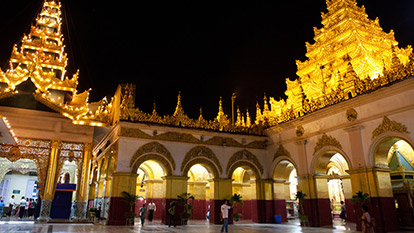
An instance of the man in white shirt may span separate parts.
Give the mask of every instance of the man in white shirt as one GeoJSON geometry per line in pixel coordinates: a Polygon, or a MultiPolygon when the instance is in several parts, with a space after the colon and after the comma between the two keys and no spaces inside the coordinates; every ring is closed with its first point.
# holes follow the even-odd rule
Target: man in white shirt
{"type": "Polygon", "coordinates": [[[14,199],[14,197],[16,196],[12,195],[10,201],[9,199],[8,210],[8,214],[9,212],[10,216],[13,216],[14,215],[14,211],[16,207],[14,199]]]}
{"type": "Polygon", "coordinates": [[[149,212],[148,219],[151,223],[152,221],[154,212],[156,211],[156,206],[154,202],[152,200],[148,205],[148,210],[149,212]]]}
{"type": "Polygon", "coordinates": [[[231,209],[232,208],[228,205],[228,201],[226,200],[225,200],[223,205],[221,207],[221,213],[223,220],[223,225],[221,231],[222,233],[224,230],[224,228],[227,233],[228,231],[228,215],[229,209],[231,209]]]}

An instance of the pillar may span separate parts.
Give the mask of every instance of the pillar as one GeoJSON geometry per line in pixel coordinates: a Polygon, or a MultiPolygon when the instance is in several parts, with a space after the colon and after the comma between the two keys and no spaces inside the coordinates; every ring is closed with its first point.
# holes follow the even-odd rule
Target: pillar
{"type": "MultiPolygon", "coordinates": [[[[313,176],[309,175],[304,175],[299,177],[299,186],[298,190],[306,194],[305,200],[303,201],[303,205],[304,215],[308,217],[309,223],[310,226],[315,227],[332,226],[332,222],[331,207],[329,198],[329,194],[327,180],[327,175],[317,175],[313,176]]],[[[300,210],[299,214],[302,215],[302,210],[300,210]]]]}
{"type": "Polygon", "coordinates": [[[280,215],[281,217],[282,222],[287,222],[287,217],[286,200],[290,199],[288,193],[289,195],[289,184],[291,184],[284,179],[274,179],[273,182],[273,191],[274,189],[273,196],[273,200],[274,214],[276,215],[280,215]]]}
{"type": "MultiPolygon", "coordinates": [[[[210,223],[215,224],[223,224],[220,220],[221,205],[224,204],[224,200],[229,200],[233,194],[232,193],[232,179],[227,179],[215,178],[217,179],[213,179],[209,180],[210,184],[210,223]]],[[[230,210],[229,213],[229,223],[232,223],[232,210],[230,210]]]]}
{"type": "Polygon", "coordinates": [[[349,175],[344,175],[346,176],[341,176],[343,189],[344,193],[345,200],[345,204],[347,220],[349,222],[356,222],[356,217],[353,210],[353,206],[351,201],[353,193],[352,192],[352,188],[351,179],[349,175]]]}
{"type": "Polygon", "coordinates": [[[96,189],[97,185],[96,182],[92,182],[89,186],[88,203],[88,208],[91,208],[95,206],[95,203],[94,203],[96,195],[96,189]]]}
{"type": "MultiPolygon", "coordinates": [[[[162,205],[162,221],[164,224],[168,224],[169,218],[168,210],[170,207],[170,203],[178,200],[177,197],[179,195],[187,192],[188,178],[187,176],[164,176],[163,179],[165,189],[164,193],[164,197],[162,205]]],[[[180,214],[184,211],[183,206],[177,205],[176,204],[175,211],[175,221],[176,225],[180,225],[181,223],[181,218],[180,214]]]]}
{"type": "Polygon", "coordinates": [[[111,196],[112,178],[109,176],[108,175],[105,179],[105,185],[103,201],[102,216],[103,217],[108,220],[109,206],[111,196]]]}
{"type": "MultiPolygon", "coordinates": [[[[255,188],[256,198],[252,203],[252,221],[260,223],[275,223],[274,217],[273,198],[273,179],[261,179],[256,181],[251,185],[255,188]]],[[[286,213],[286,207],[285,210],[286,213]]]]}
{"type": "Polygon", "coordinates": [[[98,182],[97,180],[96,189],[95,194],[96,192],[95,201],[95,207],[98,208],[100,204],[101,206],[101,210],[103,207],[103,202],[104,192],[105,184],[104,179],[101,178],[98,182]]]}
{"type": "Polygon", "coordinates": [[[46,222],[50,220],[50,213],[53,199],[56,188],[57,182],[57,167],[58,159],[60,152],[61,140],[51,140],[51,148],[48,167],[45,183],[44,193],[41,201],[41,206],[40,215],[37,221],[46,222]]]}
{"type": "Polygon", "coordinates": [[[92,147],[92,143],[86,143],[84,149],[84,154],[82,166],[82,171],[80,179],[80,184],[78,184],[77,188],[75,206],[75,221],[79,221],[86,220],[86,216],[88,203],[88,193],[90,173],[91,161],[92,147]]]}
{"type": "Polygon", "coordinates": [[[127,225],[126,218],[126,214],[131,211],[134,212],[134,206],[131,207],[128,203],[123,200],[122,192],[125,191],[132,195],[136,195],[136,186],[137,174],[131,173],[117,172],[112,175],[112,180],[106,182],[111,182],[110,187],[112,188],[105,195],[109,195],[109,209],[108,214],[107,225],[127,225]]]}
{"type": "MultiPolygon", "coordinates": [[[[396,212],[390,176],[390,169],[382,168],[373,168],[367,167],[365,168],[361,168],[353,169],[348,171],[351,177],[352,185],[352,191],[353,195],[360,191],[364,193],[368,193],[370,197],[366,203],[369,208],[369,211],[372,217],[375,218],[376,225],[375,232],[384,232],[397,231],[400,229],[396,212]]],[[[357,226],[360,227],[359,217],[362,213],[360,206],[356,203],[354,210],[357,221],[357,226]]]]}

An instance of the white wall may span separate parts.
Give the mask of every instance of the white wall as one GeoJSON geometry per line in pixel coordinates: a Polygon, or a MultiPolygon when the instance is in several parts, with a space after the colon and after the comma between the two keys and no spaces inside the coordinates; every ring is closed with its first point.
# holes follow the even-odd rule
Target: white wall
{"type": "Polygon", "coordinates": [[[8,205],[10,199],[12,195],[15,195],[15,202],[19,203],[22,196],[26,196],[26,191],[28,182],[31,180],[37,181],[39,177],[35,176],[32,176],[20,174],[13,174],[9,175],[9,174],[4,176],[3,180],[9,179],[10,183],[7,196],[3,198],[5,204],[8,205]],[[13,194],[13,190],[20,190],[20,194],[13,194]]]}

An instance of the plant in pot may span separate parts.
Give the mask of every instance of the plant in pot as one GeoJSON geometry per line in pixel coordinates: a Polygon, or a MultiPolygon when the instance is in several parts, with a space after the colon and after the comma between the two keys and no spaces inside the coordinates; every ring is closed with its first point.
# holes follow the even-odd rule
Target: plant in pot
{"type": "Polygon", "coordinates": [[[353,209],[356,221],[357,229],[359,231],[363,230],[362,229],[361,217],[362,215],[362,205],[366,204],[366,202],[369,198],[369,194],[368,193],[364,193],[361,191],[359,191],[356,193],[357,194],[352,196],[351,202],[353,205],[353,209]]]}
{"type": "Polygon", "coordinates": [[[301,225],[302,226],[308,226],[309,224],[308,220],[308,216],[305,215],[303,206],[303,202],[305,198],[307,195],[301,191],[297,191],[296,196],[296,200],[300,201],[299,202],[299,217],[301,225]]]}
{"type": "Polygon", "coordinates": [[[191,218],[192,214],[193,205],[188,201],[196,199],[189,193],[181,193],[183,194],[177,195],[177,199],[179,200],[171,202],[170,205],[177,205],[185,207],[182,209],[184,210],[180,215],[183,224],[186,224],[189,219],[191,218]]]}
{"type": "Polygon", "coordinates": [[[233,216],[233,220],[237,222],[238,221],[239,221],[242,215],[242,213],[238,213],[237,211],[237,207],[239,204],[242,208],[244,205],[244,204],[242,200],[242,196],[240,194],[236,194],[236,193],[231,197],[229,202],[232,207],[233,205],[234,211],[233,216]]]}
{"type": "Polygon", "coordinates": [[[122,201],[128,204],[129,205],[129,209],[126,213],[125,211],[126,223],[126,225],[134,225],[134,220],[136,216],[134,209],[136,201],[139,198],[141,198],[145,199],[142,196],[131,194],[125,191],[124,190],[121,194],[123,198],[122,201]]]}

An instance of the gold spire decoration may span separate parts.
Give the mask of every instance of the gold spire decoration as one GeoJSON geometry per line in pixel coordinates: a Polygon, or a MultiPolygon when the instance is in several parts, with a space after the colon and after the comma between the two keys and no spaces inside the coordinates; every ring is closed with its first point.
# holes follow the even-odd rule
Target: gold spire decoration
{"type": "Polygon", "coordinates": [[[184,110],[181,103],[181,91],[179,91],[177,98],[177,105],[174,113],[173,116],[178,117],[184,116],[184,110]]]}
{"type": "Polygon", "coordinates": [[[241,113],[238,105],[237,107],[237,119],[235,125],[237,126],[241,126],[242,124],[242,120],[241,113]]]}
{"type": "Polygon", "coordinates": [[[252,124],[251,125],[251,120],[250,115],[248,109],[246,109],[246,127],[250,128],[252,124]]]}
{"type": "Polygon", "coordinates": [[[0,68],[0,82],[8,86],[0,92],[0,98],[5,98],[16,94],[16,87],[23,82],[30,79],[36,88],[34,97],[39,101],[52,109],[73,120],[74,124],[104,125],[111,122],[111,118],[112,104],[108,102],[105,98],[95,103],[88,103],[90,89],[78,94],[76,89],[78,84],[79,70],[70,78],[65,76],[68,59],[64,49],[62,29],[61,4],[56,0],[45,0],[43,4],[41,12],[37,15],[35,23],[31,27],[28,35],[24,35],[20,46],[16,45],[13,48],[9,63],[10,65],[9,69],[4,73],[0,68]]]}

